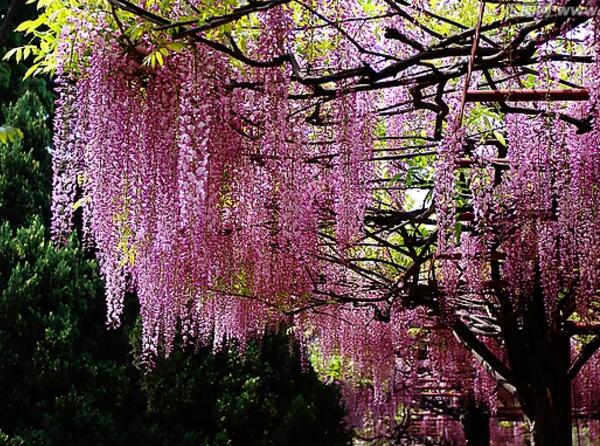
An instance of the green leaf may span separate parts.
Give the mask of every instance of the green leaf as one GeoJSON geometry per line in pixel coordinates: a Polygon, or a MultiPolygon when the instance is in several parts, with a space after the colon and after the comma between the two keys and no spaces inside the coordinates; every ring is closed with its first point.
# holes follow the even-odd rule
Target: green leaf
{"type": "Polygon", "coordinates": [[[154,52],[156,61],[157,62],[159,66],[161,66],[165,63],[164,62],[163,56],[159,49],[159,51],[154,52]]]}
{"type": "Polygon", "coordinates": [[[19,24],[15,29],[16,32],[20,32],[27,31],[31,26],[31,20],[27,20],[19,24]]]}
{"type": "Polygon", "coordinates": [[[8,126],[0,126],[0,142],[6,144],[23,138],[23,132],[19,129],[14,127],[8,126]]]}
{"type": "Polygon", "coordinates": [[[74,211],[84,206],[89,202],[88,197],[83,197],[79,199],[76,202],[72,204],[72,210],[74,211]]]}
{"type": "Polygon", "coordinates": [[[504,136],[500,132],[496,131],[494,131],[493,134],[496,139],[504,146],[506,146],[506,140],[504,136]]]}
{"type": "Polygon", "coordinates": [[[13,48],[6,52],[2,59],[4,61],[8,60],[15,55],[15,53],[21,48],[19,47],[15,48],[13,48]]]}
{"type": "Polygon", "coordinates": [[[40,70],[40,64],[39,63],[32,65],[26,72],[23,79],[26,79],[32,76],[39,74],[40,70]]]}

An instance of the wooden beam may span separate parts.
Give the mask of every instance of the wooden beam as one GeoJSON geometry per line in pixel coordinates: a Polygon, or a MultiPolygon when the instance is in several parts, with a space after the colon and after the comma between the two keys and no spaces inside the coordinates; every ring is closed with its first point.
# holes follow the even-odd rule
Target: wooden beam
{"type": "Polygon", "coordinates": [[[476,55],[481,35],[481,28],[485,12],[485,0],[480,0],[480,5],[477,24],[475,30],[475,34],[473,39],[470,58],[468,64],[467,74],[465,78],[458,122],[458,127],[461,127],[466,105],[469,86],[472,74],[476,55]]]}
{"type": "MultiPolygon", "coordinates": [[[[456,252],[454,253],[446,253],[436,254],[436,259],[461,260],[463,256],[461,252],[456,252]]],[[[496,251],[492,251],[490,255],[490,259],[493,260],[505,260],[506,258],[506,254],[501,252],[496,251]]]]}
{"type": "Polygon", "coordinates": [[[586,89],[525,89],[521,90],[469,90],[466,94],[466,102],[511,102],[526,101],[530,102],[545,101],[585,101],[589,99],[589,91],[586,89]]]}
{"type": "Polygon", "coordinates": [[[566,331],[571,335],[593,335],[600,334],[600,323],[587,323],[575,321],[567,320],[564,324],[566,331]]]}
{"type": "Polygon", "coordinates": [[[457,167],[466,167],[479,166],[483,161],[483,165],[490,164],[497,166],[510,167],[510,160],[506,158],[485,158],[481,160],[472,157],[470,158],[464,158],[458,159],[456,163],[457,167]]]}

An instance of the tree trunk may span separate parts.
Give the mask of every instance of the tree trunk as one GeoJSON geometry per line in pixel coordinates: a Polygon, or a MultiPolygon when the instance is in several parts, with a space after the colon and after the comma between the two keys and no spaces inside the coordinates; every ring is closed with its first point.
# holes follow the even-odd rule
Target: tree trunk
{"type": "Polygon", "coordinates": [[[572,443],[572,428],[570,384],[565,376],[555,380],[550,384],[546,378],[546,386],[541,381],[538,386],[534,384],[532,391],[532,408],[533,416],[530,420],[530,442],[532,446],[570,446],[572,443]]]}
{"type": "Polygon", "coordinates": [[[545,336],[541,330],[531,336],[533,351],[529,352],[529,412],[531,423],[531,444],[537,446],[570,446],[572,442],[571,388],[567,373],[570,361],[570,344],[568,336],[556,329],[550,328],[550,333],[545,336]]]}
{"type": "Polygon", "coordinates": [[[570,364],[570,337],[564,330],[558,317],[548,315],[549,311],[545,307],[539,277],[537,277],[536,286],[531,294],[522,298],[521,306],[521,327],[517,327],[515,318],[509,335],[505,337],[511,369],[519,379],[517,393],[524,413],[529,425],[529,441],[532,446],[572,446],[572,423],[571,388],[568,372],[570,364]]]}
{"type": "Polygon", "coordinates": [[[465,412],[461,419],[464,431],[465,443],[468,446],[489,446],[490,443],[489,414],[484,408],[476,404],[474,400],[470,399],[467,403],[465,412]]]}
{"type": "Polygon", "coordinates": [[[524,352],[527,356],[528,371],[527,375],[528,391],[527,406],[525,412],[531,421],[530,440],[532,445],[539,446],[571,446],[572,440],[571,388],[567,373],[570,362],[570,343],[569,338],[559,327],[551,325],[544,327],[545,320],[535,320],[544,313],[540,311],[534,313],[526,313],[528,345],[528,351],[524,352]]]}

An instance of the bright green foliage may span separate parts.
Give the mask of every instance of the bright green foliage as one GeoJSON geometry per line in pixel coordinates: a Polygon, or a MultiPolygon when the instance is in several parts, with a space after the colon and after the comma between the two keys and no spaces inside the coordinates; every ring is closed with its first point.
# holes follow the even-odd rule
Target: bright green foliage
{"type": "MultiPolygon", "coordinates": [[[[20,22],[15,30],[24,33],[26,40],[19,46],[12,48],[3,54],[3,60],[14,60],[18,63],[25,61],[31,63],[24,74],[25,78],[42,74],[54,74],[57,67],[57,51],[59,43],[66,35],[70,35],[74,40],[78,40],[78,29],[72,26],[73,19],[84,15],[89,19],[90,12],[113,17],[108,31],[124,34],[126,43],[132,48],[142,42],[151,42],[152,46],[143,61],[144,65],[154,68],[163,64],[166,57],[184,47],[185,43],[173,40],[172,35],[180,30],[182,25],[206,26],[212,18],[232,13],[241,3],[237,0],[228,0],[219,2],[207,1],[198,8],[189,7],[189,15],[179,16],[178,21],[162,30],[157,30],[156,25],[140,19],[133,14],[114,8],[107,0],[26,0],[30,4],[35,5],[38,12],[37,16],[20,22]]],[[[252,29],[257,27],[258,22],[255,16],[244,16],[237,20],[205,31],[205,38],[224,43],[233,35],[241,48],[245,48],[247,38],[255,38],[256,34],[252,29]]],[[[144,7],[156,11],[167,19],[173,16],[173,6],[171,0],[147,0],[144,7]]],[[[75,71],[80,62],[77,52],[73,52],[70,63],[75,71]]],[[[78,43],[85,45],[85,40],[78,43]]]]}
{"type": "Polygon", "coordinates": [[[56,68],[56,51],[62,30],[67,26],[69,17],[80,5],[77,0],[28,0],[28,3],[35,3],[40,11],[39,15],[22,22],[16,27],[16,31],[24,33],[34,44],[28,43],[22,46],[10,49],[4,56],[4,60],[14,58],[16,62],[27,61],[31,56],[32,60],[25,73],[25,78],[39,74],[52,74],[56,68]]]}
{"type": "Polygon", "coordinates": [[[14,142],[19,140],[23,138],[23,133],[18,129],[13,127],[7,126],[0,126],[0,143],[6,144],[14,142]]]}

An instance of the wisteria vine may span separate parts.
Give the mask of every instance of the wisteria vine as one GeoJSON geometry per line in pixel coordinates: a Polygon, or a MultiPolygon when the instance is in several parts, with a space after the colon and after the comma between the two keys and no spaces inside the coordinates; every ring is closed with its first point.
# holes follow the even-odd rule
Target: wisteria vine
{"type": "MultiPolygon", "coordinates": [[[[328,379],[340,382],[350,412],[348,421],[364,439],[441,437],[459,443],[466,441],[460,423],[473,411],[502,420],[512,417],[509,426],[489,425],[492,438],[516,443],[526,436],[522,420],[514,421],[514,410],[529,409],[518,374],[528,376],[502,338],[511,328],[526,332],[525,312],[539,299],[550,331],[580,330],[567,341],[570,356],[585,358],[568,369],[574,410],[594,431],[596,356],[580,334],[596,336],[600,282],[600,129],[597,51],[584,71],[590,98],[584,105],[559,105],[542,108],[511,108],[505,103],[492,113],[468,105],[464,123],[457,120],[463,103],[453,82],[465,73],[467,62],[446,65],[446,58],[470,56],[469,35],[465,30],[448,37],[424,25],[424,15],[444,23],[421,2],[412,6],[422,15],[407,18],[397,2],[373,3],[374,19],[356,19],[366,8],[351,1],[319,1],[304,5],[261,4],[241,32],[229,34],[230,46],[221,44],[209,19],[196,34],[180,26],[164,47],[144,36],[133,44],[116,12],[119,7],[165,29],[178,27],[160,16],[161,8],[114,0],[110,14],[97,12],[72,18],[77,38],[66,34],[58,48],[57,107],[55,126],[52,236],[61,244],[72,230],[76,213],[81,212],[86,244],[95,250],[106,285],[108,326],[119,326],[127,291],[138,297],[142,319],[144,360],[149,366],[157,355],[169,355],[178,341],[220,347],[233,340],[243,349],[249,339],[272,329],[291,327],[314,367],[328,379]],[[166,58],[159,50],[178,44],[182,34],[189,40],[166,58]],[[344,373],[329,371],[332,360],[342,362],[344,373]],[[234,37],[247,32],[243,53],[234,37]],[[292,51],[303,45],[304,59],[299,62],[292,51]],[[297,43],[297,34],[311,39],[297,43]]],[[[558,54],[552,38],[571,33],[585,20],[556,18],[531,37],[515,37],[503,50],[499,42],[484,37],[481,52],[488,56],[486,68],[476,64],[473,83],[495,89],[492,74],[517,89],[532,72],[514,74],[512,64],[539,51],[535,88],[559,85],[570,61],[558,54]]],[[[171,11],[179,20],[189,6],[175,1],[171,11]]],[[[593,30],[586,28],[581,39],[596,49],[593,30]]],[[[534,19],[521,15],[516,22],[531,27],[534,19]]],[[[236,10],[219,18],[229,24],[232,15],[248,16],[236,10]]],[[[565,2],[551,2],[546,8],[565,6],[565,2]]],[[[503,29],[494,20],[487,29],[503,29]]]]}

